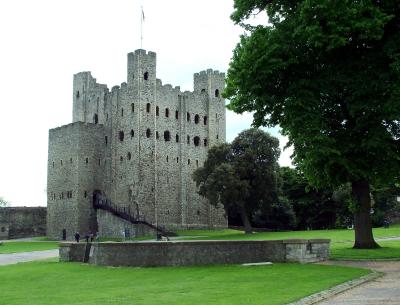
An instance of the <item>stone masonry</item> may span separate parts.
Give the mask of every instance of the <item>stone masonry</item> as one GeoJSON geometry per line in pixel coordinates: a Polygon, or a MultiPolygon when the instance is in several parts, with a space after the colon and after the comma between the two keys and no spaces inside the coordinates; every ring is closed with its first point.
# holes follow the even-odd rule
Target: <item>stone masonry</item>
{"type": "Polygon", "coordinates": [[[135,211],[148,222],[168,229],[226,227],[227,223],[222,207],[214,208],[196,192],[196,186],[192,178],[193,171],[204,163],[210,146],[225,142],[226,121],[225,116],[225,102],[220,94],[224,88],[224,74],[217,71],[209,70],[194,74],[194,92],[182,92],[180,88],[162,84],[161,80],[156,78],[156,53],[140,49],[128,54],[127,81],[109,90],[106,85],[98,84],[89,71],[74,74],[73,91],[73,123],[49,130],[48,177],[48,222],[47,233],[49,237],[60,239],[64,231],[66,239],[72,239],[74,232],[94,231],[120,236],[124,221],[117,224],[115,219],[99,213],[93,207],[93,193],[100,193],[114,204],[135,211]],[[102,232],[102,227],[107,227],[106,231],[102,232]]]}
{"type": "Polygon", "coordinates": [[[46,207],[0,207],[0,240],[5,239],[11,239],[28,237],[41,236],[46,236],[46,207]]]}

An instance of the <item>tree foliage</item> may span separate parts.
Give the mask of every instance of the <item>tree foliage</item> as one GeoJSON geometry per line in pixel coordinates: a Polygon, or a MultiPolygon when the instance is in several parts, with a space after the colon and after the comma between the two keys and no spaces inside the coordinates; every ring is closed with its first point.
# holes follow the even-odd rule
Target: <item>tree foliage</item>
{"type": "Polygon", "coordinates": [[[250,220],[256,210],[277,201],[278,159],[280,154],[279,141],[265,132],[257,129],[250,129],[240,133],[231,144],[223,144],[210,148],[207,159],[202,167],[198,169],[194,172],[193,177],[199,189],[199,194],[207,198],[212,205],[216,206],[222,204],[226,212],[233,207],[240,212],[245,229],[247,233],[251,232],[250,220]]]}
{"type": "Polygon", "coordinates": [[[9,206],[9,202],[2,197],[0,195],[0,207],[5,207],[9,206]]]}
{"type": "Polygon", "coordinates": [[[370,184],[386,184],[393,181],[400,169],[399,155],[400,145],[400,81],[400,7],[395,0],[382,1],[278,0],[273,1],[249,0],[235,0],[235,10],[232,15],[234,22],[243,24],[250,15],[261,10],[266,10],[270,22],[268,26],[245,27],[249,32],[243,36],[234,51],[227,77],[227,87],[223,95],[231,100],[229,108],[239,113],[254,111],[254,125],[280,126],[294,148],[294,161],[312,184],[318,187],[335,187],[351,182],[353,199],[358,204],[355,213],[356,235],[355,247],[369,248],[377,245],[373,240],[369,217],[370,201],[370,184]]]}

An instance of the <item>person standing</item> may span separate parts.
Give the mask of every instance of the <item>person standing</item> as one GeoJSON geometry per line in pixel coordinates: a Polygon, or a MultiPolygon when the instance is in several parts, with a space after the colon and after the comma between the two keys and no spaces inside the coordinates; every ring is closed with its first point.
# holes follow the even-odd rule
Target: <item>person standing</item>
{"type": "Polygon", "coordinates": [[[74,236],[75,237],[75,241],[78,243],[79,243],[80,237],[80,236],[79,232],[76,232],[74,236]]]}

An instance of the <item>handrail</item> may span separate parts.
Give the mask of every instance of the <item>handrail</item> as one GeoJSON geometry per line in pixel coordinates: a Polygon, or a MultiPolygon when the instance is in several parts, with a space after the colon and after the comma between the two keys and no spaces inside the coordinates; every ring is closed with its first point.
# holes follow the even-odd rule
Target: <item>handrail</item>
{"type": "Polygon", "coordinates": [[[96,196],[93,196],[93,207],[96,209],[101,209],[107,211],[111,213],[115,216],[123,219],[133,224],[140,224],[145,225],[155,230],[163,235],[167,236],[169,234],[164,229],[159,226],[154,225],[146,221],[145,217],[138,214],[136,215],[129,209],[113,204],[110,200],[99,194],[96,194],[96,196]]]}

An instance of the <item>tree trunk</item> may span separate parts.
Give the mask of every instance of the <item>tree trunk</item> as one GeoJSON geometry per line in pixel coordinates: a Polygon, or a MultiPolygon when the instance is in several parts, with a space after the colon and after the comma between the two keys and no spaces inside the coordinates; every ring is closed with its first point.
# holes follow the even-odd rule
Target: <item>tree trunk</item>
{"type": "Polygon", "coordinates": [[[250,234],[252,233],[252,229],[251,224],[249,220],[249,218],[245,207],[244,204],[240,206],[240,213],[241,217],[245,232],[245,234],[250,234]]]}
{"type": "Polygon", "coordinates": [[[379,245],[375,241],[373,237],[372,228],[372,224],[370,215],[371,207],[371,203],[369,183],[366,181],[356,181],[352,183],[352,197],[356,204],[356,209],[354,213],[355,242],[353,248],[362,249],[366,249],[379,248],[379,245]]]}

